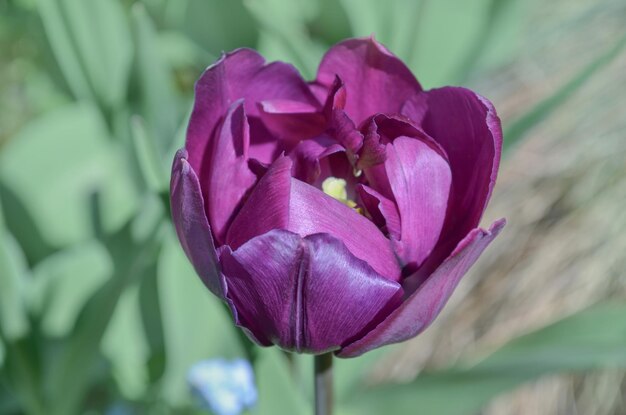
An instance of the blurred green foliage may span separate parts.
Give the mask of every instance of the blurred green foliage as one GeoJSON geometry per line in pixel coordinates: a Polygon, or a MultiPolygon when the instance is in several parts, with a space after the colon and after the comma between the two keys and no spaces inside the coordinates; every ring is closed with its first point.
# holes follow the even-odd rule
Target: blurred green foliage
{"type": "MultiPolygon", "coordinates": [[[[253,358],[259,383],[260,401],[254,413],[275,415],[310,413],[310,357],[287,357],[277,349],[256,350],[233,326],[227,310],[205,290],[181,250],[169,221],[168,190],[169,165],[176,149],[182,145],[195,79],[222,51],[244,46],[255,47],[268,58],[291,61],[310,79],[321,56],[330,45],[346,37],[374,35],[409,64],[426,88],[461,83],[474,73],[506,63],[515,53],[517,32],[524,23],[526,2],[518,0],[433,1],[317,0],[5,0],[0,3],[0,243],[0,413],[58,414],[103,413],[121,407],[128,413],[197,413],[185,384],[185,373],[195,361],[216,356],[253,358]]],[[[594,309],[518,340],[474,366],[461,366],[426,374],[404,387],[364,389],[360,382],[372,363],[387,351],[381,349],[358,359],[337,362],[339,413],[358,414],[426,408],[423,413],[470,414],[493,396],[548,371],[582,370],[609,365],[626,366],[624,350],[623,306],[594,309]]],[[[617,53],[607,53],[535,111],[511,127],[516,141],[617,53]]]]}

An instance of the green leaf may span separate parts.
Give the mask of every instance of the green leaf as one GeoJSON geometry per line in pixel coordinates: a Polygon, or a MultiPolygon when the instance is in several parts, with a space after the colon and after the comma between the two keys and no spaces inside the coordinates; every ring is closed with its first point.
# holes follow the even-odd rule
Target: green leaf
{"type": "Polygon", "coordinates": [[[613,61],[620,53],[626,44],[626,34],[615,44],[591,62],[565,84],[548,97],[536,105],[528,112],[510,124],[504,131],[504,150],[508,150],[512,147],[532,128],[547,118],[567,100],[572,95],[577,91],[594,75],[613,61]]]}
{"type": "Polygon", "coordinates": [[[100,355],[100,345],[120,298],[127,287],[132,284],[155,259],[161,240],[162,223],[158,222],[152,232],[139,239],[133,236],[131,221],[114,234],[105,235],[103,241],[113,261],[113,275],[89,300],[80,312],[73,330],[56,356],[53,356],[51,368],[47,371],[46,388],[51,403],[49,412],[53,415],[61,415],[77,412],[92,383],[92,376],[100,355]]]}
{"type": "MultiPolygon", "coordinates": [[[[244,6],[242,1],[204,0],[185,0],[183,5],[181,0],[169,0],[167,14],[172,27],[183,33],[210,54],[217,57],[222,51],[228,51],[240,47],[255,47],[258,34],[258,27],[250,13],[244,6]]],[[[206,64],[210,64],[208,55],[206,64]]]]}
{"type": "Polygon", "coordinates": [[[269,60],[281,60],[293,63],[301,72],[305,78],[311,79],[314,75],[318,64],[324,52],[324,47],[315,41],[309,36],[306,24],[315,17],[318,12],[318,5],[316,1],[307,1],[301,0],[286,2],[278,0],[250,0],[243,2],[262,28],[262,36],[259,43],[259,51],[269,60]]]}
{"type": "MultiPolygon", "coordinates": [[[[154,159],[151,164],[157,164],[160,170],[158,174],[163,175],[164,158],[175,136],[180,120],[180,110],[177,105],[178,99],[173,88],[171,70],[164,61],[160,53],[157,34],[153,24],[142,5],[138,3],[132,8],[133,29],[136,46],[136,76],[139,89],[140,111],[146,122],[142,127],[143,132],[138,132],[136,122],[133,121],[133,131],[135,136],[143,137],[144,144],[142,149],[150,152],[146,157],[154,159]]],[[[171,162],[168,158],[167,165],[171,162]]]]}
{"type": "Polygon", "coordinates": [[[304,415],[312,413],[312,404],[305,399],[301,391],[292,377],[288,361],[284,354],[276,347],[259,349],[255,364],[255,372],[257,383],[259,396],[256,411],[260,415],[283,415],[302,414],[304,415]]]}
{"type": "Polygon", "coordinates": [[[102,351],[111,363],[111,371],[122,394],[126,399],[137,400],[143,397],[147,390],[149,377],[147,364],[148,360],[149,348],[145,335],[141,318],[139,299],[139,285],[132,285],[123,292],[112,318],[102,340],[102,351]]]}
{"type": "Polygon", "coordinates": [[[165,373],[162,380],[163,396],[174,406],[182,406],[191,402],[186,382],[187,372],[192,365],[201,360],[216,357],[232,358],[245,356],[245,352],[238,340],[238,335],[231,317],[219,299],[212,295],[196,274],[182,250],[173,230],[170,228],[158,264],[158,284],[167,359],[165,373]]]}
{"type": "Polygon", "coordinates": [[[144,181],[148,188],[153,192],[158,193],[167,189],[168,183],[163,165],[163,159],[160,155],[155,142],[148,134],[146,125],[139,116],[135,116],[131,120],[133,150],[135,154],[144,181]]]}
{"type": "Polygon", "coordinates": [[[102,245],[94,240],[55,253],[38,264],[33,271],[33,282],[30,294],[31,306],[34,312],[40,319],[40,330],[45,336],[56,337],[61,337],[69,334],[75,325],[77,317],[87,302],[111,277],[113,270],[113,265],[110,257],[102,245]]]}
{"type": "Polygon", "coordinates": [[[30,123],[4,147],[0,155],[0,178],[3,201],[7,216],[11,215],[6,223],[30,258],[29,231],[40,235],[45,246],[64,247],[88,238],[93,234],[89,218],[89,195],[98,188],[102,195],[103,224],[108,231],[119,228],[132,214],[137,205],[137,194],[130,181],[130,176],[119,146],[110,141],[102,118],[94,106],[78,104],[68,106],[49,113],[30,123]],[[13,200],[13,208],[9,211],[9,203],[13,200]],[[24,214],[31,219],[31,224],[24,218],[24,214]],[[24,219],[24,224],[15,222],[24,219]]]}
{"type": "Polygon", "coordinates": [[[393,0],[386,2],[371,0],[342,0],[354,34],[358,36],[369,36],[373,34],[393,52],[406,62],[423,85],[428,88],[454,83],[458,69],[464,62],[468,50],[480,36],[482,29],[487,22],[491,0],[479,0],[468,2],[461,2],[454,0],[393,0]]]}
{"type": "Polygon", "coordinates": [[[473,366],[459,365],[438,372],[422,373],[415,381],[402,385],[386,385],[374,388],[363,389],[350,400],[350,409],[365,415],[389,412],[398,413],[413,413],[417,408],[424,413],[443,415],[459,415],[475,413],[493,397],[546,374],[590,370],[602,368],[626,368],[626,304],[607,304],[590,308],[524,336],[515,339],[473,366]]]}
{"type": "Polygon", "coordinates": [[[67,81],[76,97],[81,98],[95,98],[107,108],[114,108],[124,102],[129,73],[132,62],[132,43],[127,40],[131,38],[124,11],[118,0],[39,0],[39,10],[53,51],[67,81]]]}
{"type": "Polygon", "coordinates": [[[25,291],[28,277],[26,264],[24,256],[17,243],[7,231],[0,224],[0,338],[12,341],[24,336],[29,331],[29,324],[26,310],[25,291]]]}

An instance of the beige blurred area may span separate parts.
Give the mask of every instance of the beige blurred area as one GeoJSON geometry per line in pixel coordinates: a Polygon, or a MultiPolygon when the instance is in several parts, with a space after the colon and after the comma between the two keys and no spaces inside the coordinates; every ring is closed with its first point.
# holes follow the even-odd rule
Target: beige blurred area
{"type": "MultiPolygon", "coordinates": [[[[605,299],[626,299],[626,50],[622,49],[619,56],[590,80],[548,119],[532,130],[524,142],[505,156],[490,206],[483,220],[483,226],[500,217],[508,218],[508,226],[461,284],[444,313],[426,333],[399,347],[393,355],[379,366],[374,376],[402,381],[411,378],[425,368],[445,366],[461,356],[479,356],[513,338],[605,299]]],[[[494,73],[483,74],[471,81],[472,85],[496,104],[505,125],[559,88],[584,67],[617,42],[626,31],[626,1],[557,0],[540,3],[531,11],[522,36],[521,52],[514,62],[494,73]]],[[[563,375],[546,377],[496,399],[481,412],[485,415],[626,415],[626,372],[617,370],[606,370],[584,375],[563,375]]]]}

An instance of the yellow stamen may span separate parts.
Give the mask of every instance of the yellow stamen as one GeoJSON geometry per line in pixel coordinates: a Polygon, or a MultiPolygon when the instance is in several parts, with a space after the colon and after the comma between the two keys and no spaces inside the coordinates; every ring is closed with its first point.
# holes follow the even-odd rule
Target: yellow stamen
{"type": "Polygon", "coordinates": [[[322,182],[322,188],[323,192],[343,203],[349,207],[354,209],[358,211],[356,212],[362,213],[361,209],[357,208],[357,204],[352,200],[348,199],[346,188],[347,182],[343,179],[330,176],[322,182]]]}

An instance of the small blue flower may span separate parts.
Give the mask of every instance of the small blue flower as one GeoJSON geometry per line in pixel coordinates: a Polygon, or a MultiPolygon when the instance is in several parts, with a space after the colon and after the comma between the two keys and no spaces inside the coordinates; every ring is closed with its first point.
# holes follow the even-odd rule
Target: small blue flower
{"type": "Polygon", "coordinates": [[[243,410],[251,407],[256,403],[257,397],[253,371],[248,361],[241,359],[230,361],[223,359],[211,359],[198,362],[192,366],[188,373],[187,380],[193,394],[197,396],[202,404],[217,415],[239,415],[243,410]]]}

